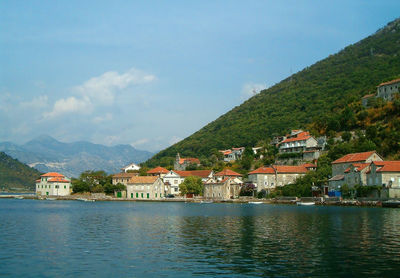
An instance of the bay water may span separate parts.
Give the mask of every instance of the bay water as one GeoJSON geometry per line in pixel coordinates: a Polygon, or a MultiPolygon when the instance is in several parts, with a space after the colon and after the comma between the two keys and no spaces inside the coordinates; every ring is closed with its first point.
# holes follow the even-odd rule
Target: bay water
{"type": "Polygon", "coordinates": [[[392,277],[400,277],[400,209],[352,207],[302,207],[287,205],[263,205],[214,203],[210,204],[163,202],[95,202],[0,199],[0,277],[216,277],[392,277]]]}

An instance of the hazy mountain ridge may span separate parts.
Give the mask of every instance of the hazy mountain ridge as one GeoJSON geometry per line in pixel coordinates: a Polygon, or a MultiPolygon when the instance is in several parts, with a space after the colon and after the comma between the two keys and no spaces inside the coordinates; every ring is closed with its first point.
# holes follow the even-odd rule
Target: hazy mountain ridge
{"type": "Polygon", "coordinates": [[[69,143],[65,143],[58,141],[50,136],[42,135],[22,145],[19,145],[8,142],[0,143],[0,151],[3,151],[12,157],[17,159],[37,169],[42,172],[57,171],[62,173],[67,176],[77,177],[82,172],[88,170],[104,170],[109,173],[119,172],[121,167],[133,162],[138,163],[142,162],[151,157],[152,152],[138,150],[129,145],[118,145],[109,147],[84,141],[69,143]]]}

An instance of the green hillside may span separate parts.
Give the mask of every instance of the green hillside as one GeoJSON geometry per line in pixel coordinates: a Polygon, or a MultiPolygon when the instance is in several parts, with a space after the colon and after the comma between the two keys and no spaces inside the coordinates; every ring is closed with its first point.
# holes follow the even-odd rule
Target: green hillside
{"type": "MultiPolygon", "coordinates": [[[[340,117],[348,114],[348,109],[357,106],[359,111],[360,98],[368,93],[375,92],[376,86],[382,82],[398,77],[400,73],[400,19],[397,19],[372,35],[354,44],[347,47],[338,53],[316,63],[293,75],[268,89],[261,92],[204,127],[192,135],[168,148],[162,151],[145,163],[149,166],[162,165],[168,165],[178,152],[185,156],[207,157],[216,150],[240,146],[255,146],[260,140],[267,140],[278,134],[283,134],[291,129],[308,128],[321,125],[321,119],[326,121],[336,117],[334,125],[338,122],[339,126],[330,129],[335,131],[350,130],[357,126],[346,121],[341,121],[340,117]],[[337,115],[341,115],[338,120],[337,115]]],[[[313,133],[322,133],[327,132],[327,128],[323,130],[313,129],[313,133]]]]}
{"type": "Polygon", "coordinates": [[[40,176],[40,172],[28,166],[9,156],[3,152],[0,152],[0,190],[17,190],[15,189],[23,190],[34,190],[35,186],[35,180],[40,176]]]}

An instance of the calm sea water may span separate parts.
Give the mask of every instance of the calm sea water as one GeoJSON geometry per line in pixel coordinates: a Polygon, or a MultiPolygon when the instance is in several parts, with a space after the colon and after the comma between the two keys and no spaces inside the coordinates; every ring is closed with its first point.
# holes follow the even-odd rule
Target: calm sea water
{"type": "Polygon", "coordinates": [[[212,277],[218,276],[227,277],[262,276],[266,277],[357,276],[400,277],[400,209],[329,207],[303,207],[279,205],[164,203],[116,202],[101,202],[89,203],[74,201],[50,201],[1,199],[0,204],[0,276],[21,277],[175,277],[201,276],[212,277]]]}

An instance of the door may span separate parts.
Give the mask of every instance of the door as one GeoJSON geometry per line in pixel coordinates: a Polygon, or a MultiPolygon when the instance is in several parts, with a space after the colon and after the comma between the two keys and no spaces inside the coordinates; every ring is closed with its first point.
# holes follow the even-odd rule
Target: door
{"type": "Polygon", "coordinates": [[[120,192],[117,192],[117,197],[120,198],[122,197],[122,192],[118,191],[120,192]]]}

